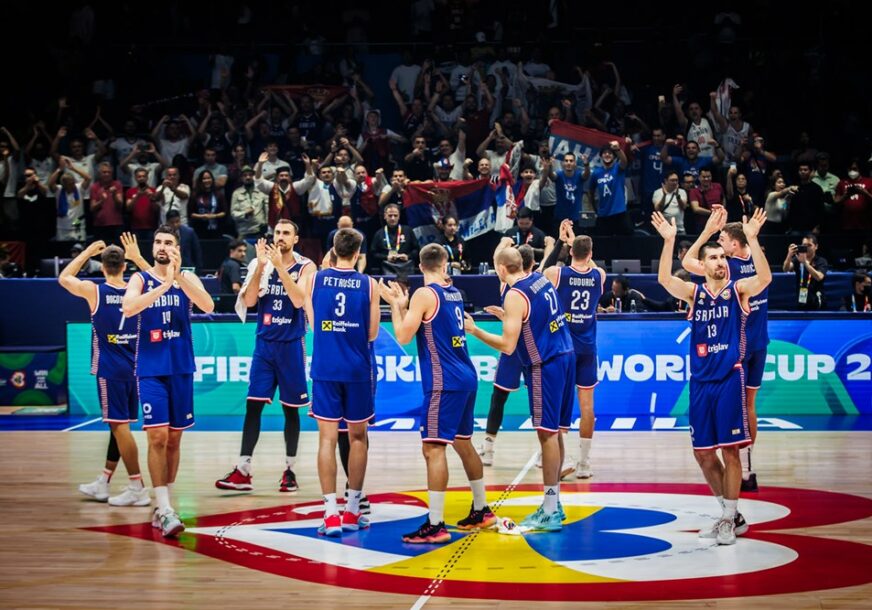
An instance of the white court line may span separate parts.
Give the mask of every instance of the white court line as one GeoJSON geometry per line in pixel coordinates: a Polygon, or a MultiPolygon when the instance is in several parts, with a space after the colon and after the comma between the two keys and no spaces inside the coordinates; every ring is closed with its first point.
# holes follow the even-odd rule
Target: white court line
{"type": "Polygon", "coordinates": [[[536,462],[539,455],[539,451],[535,451],[526,464],[519,473],[513,480],[509,487],[514,487],[518,485],[525,477],[529,471],[533,466],[536,462]]]}
{"type": "MultiPolygon", "coordinates": [[[[507,488],[506,491],[510,491],[522,481],[536,462],[539,455],[539,451],[535,451],[532,455],[529,460],[507,488]]],[[[421,595],[413,605],[410,610],[420,610],[429,600],[433,596],[424,594],[426,595],[421,595]]],[[[501,502],[497,502],[494,506],[494,508],[498,508],[501,502]]],[[[429,589],[433,586],[432,582],[427,588],[429,589]]]]}
{"type": "Polygon", "coordinates": [[[66,432],[72,431],[99,421],[103,421],[101,417],[98,417],[93,419],[73,426],[61,431],[66,432]]]}

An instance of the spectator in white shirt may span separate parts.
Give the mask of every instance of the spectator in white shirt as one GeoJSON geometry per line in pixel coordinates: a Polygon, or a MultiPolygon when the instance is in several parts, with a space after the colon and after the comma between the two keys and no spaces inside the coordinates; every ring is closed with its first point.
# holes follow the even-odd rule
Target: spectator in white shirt
{"type": "Polygon", "coordinates": [[[171,209],[179,212],[182,225],[188,225],[187,213],[188,201],[190,197],[190,187],[180,182],[180,172],[178,168],[174,167],[169,167],[165,173],[165,178],[161,185],[158,187],[157,192],[164,198],[161,203],[160,220],[161,224],[166,223],[166,215],[171,209]]]}
{"type": "Polygon", "coordinates": [[[389,80],[396,82],[397,88],[404,97],[405,101],[410,102],[415,96],[415,86],[419,75],[421,71],[421,66],[413,64],[412,53],[407,50],[403,52],[402,64],[394,68],[392,72],[389,80]]]}

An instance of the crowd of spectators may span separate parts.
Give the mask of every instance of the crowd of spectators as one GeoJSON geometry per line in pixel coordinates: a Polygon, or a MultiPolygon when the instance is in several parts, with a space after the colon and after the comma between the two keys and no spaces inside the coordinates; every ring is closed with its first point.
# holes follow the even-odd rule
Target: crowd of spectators
{"type": "MultiPolygon", "coordinates": [[[[408,272],[414,266],[418,242],[405,220],[404,193],[411,182],[498,179],[506,169],[516,183],[518,209],[507,235],[542,252],[545,236],[557,236],[558,223],[569,218],[578,230],[603,236],[645,234],[653,210],[675,220],[681,234],[697,234],[714,206],[726,206],[731,222],[763,206],[769,218],[763,231],[795,237],[783,269],[803,275],[799,282],[822,282],[827,262],[815,251],[820,234],[872,232],[872,189],[868,157],[839,158],[838,165],[804,133],[797,134],[798,146],[767,139],[768,125],[750,122],[747,100],[725,74],[712,76],[707,90],[690,90],[684,83],[644,100],[651,84],[626,82],[617,63],[607,60],[560,69],[551,66],[546,47],[515,48],[495,41],[495,30],[471,34],[473,45],[431,49],[415,56],[407,51],[385,81],[367,82],[352,44],[339,62],[337,84],[306,90],[307,81],[273,88],[260,79],[256,63],[241,70],[230,52],[212,55],[210,82],[187,97],[160,104],[119,107],[105,96],[95,101],[58,96],[50,111],[27,124],[0,116],[0,237],[40,241],[116,241],[125,229],[145,240],[162,221],[183,226],[184,258],[198,268],[199,240],[225,237],[238,247],[266,235],[280,217],[294,220],[311,254],[321,255],[338,223],[349,223],[367,236],[370,271],[408,272]],[[552,154],[548,135],[555,120],[608,133],[611,142],[591,154],[552,154]]],[[[475,270],[465,257],[459,220],[448,202],[434,219],[457,272],[475,270]]],[[[417,25],[432,29],[425,14],[436,12],[415,2],[422,13],[417,25]]]]}

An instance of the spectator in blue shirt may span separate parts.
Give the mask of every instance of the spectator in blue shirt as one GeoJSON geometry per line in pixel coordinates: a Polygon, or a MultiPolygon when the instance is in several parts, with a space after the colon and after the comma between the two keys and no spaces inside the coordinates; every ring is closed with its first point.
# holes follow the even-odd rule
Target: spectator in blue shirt
{"type": "Polygon", "coordinates": [[[700,170],[710,166],[712,162],[711,158],[704,157],[700,157],[700,149],[698,144],[693,141],[687,141],[684,150],[685,156],[675,155],[669,155],[669,146],[680,146],[682,140],[667,139],[661,150],[661,156],[662,162],[668,166],[679,175],[692,174],[695,180],[695,186],[699,185],[699,174],[700,170]]]}
{"type": "Polygon", "coordinates": [[[627,205],[625,176],[628,160],[618,141],[613,141],[608,145],[603,147],[600,152],[602,166],[594,169],[591,173],[591,188],[594,192],[597,209],[597,235],[632,235],[632,229],[627,212],[627,205]]]}
{"type": "Polygon", "coordinates": [[[639,157],[641,161],[641,197],[643,217],[647,220],[653,212],[653,196],[656,191],[661,188],[665,178],[664,165],[661,158],[663,146],[666,140],[663,128],[653,128],[651,135],[651,143],[639,149],[639,157]]]}
{"type": "Polygon", "coordinates": [[[581,215],[583,191],[583,184],[590,175],[590,164],[586,155],[581,156],[584,168],[583,172],[579,172],[577,168],[577,159],[575,153],[570,152],[563,154],[562,169],[552,178],[555,183],[556,201],[552,226],[545,231],[552,234],[554,226],[559,226],[563,220],[569,219],[577,223],[581,215]]]}

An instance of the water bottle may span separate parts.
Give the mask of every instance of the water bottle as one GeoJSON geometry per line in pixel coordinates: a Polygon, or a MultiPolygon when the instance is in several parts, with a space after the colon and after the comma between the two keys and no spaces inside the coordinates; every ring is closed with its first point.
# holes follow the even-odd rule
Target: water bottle
{"type": "Polygon", "coordinates": [[[616,313],[621,313],[622,311],[622,306],[621,299],[616,297],[615,300],[615,309],[616,313]]]}
{"type": "Polygon", "coordinates": [[[636,303],[635,299],[631,299],[630,305],[630,309],[631,313],[635,313],[637,312],[636,303]]]}

